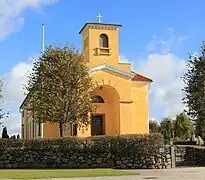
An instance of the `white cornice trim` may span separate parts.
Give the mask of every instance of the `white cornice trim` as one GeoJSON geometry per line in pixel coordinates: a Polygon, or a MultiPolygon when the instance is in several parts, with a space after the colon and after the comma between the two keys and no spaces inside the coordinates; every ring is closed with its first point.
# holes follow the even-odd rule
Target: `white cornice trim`
{"type": "Polygon", "coordinates": [[[89,72],[91,73],[94,72],[102,70],[109,70],[109,71],[117,73],[123,75],[127,77],[132,78],[135,76],[135,73],[124,71],[118,68],[111,66],[107,64],[104,64],[91,68],[89,72]]]}

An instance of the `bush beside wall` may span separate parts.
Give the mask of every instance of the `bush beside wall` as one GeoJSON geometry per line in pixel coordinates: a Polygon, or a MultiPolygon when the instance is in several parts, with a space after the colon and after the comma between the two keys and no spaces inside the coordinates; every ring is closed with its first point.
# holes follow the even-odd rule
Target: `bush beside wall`
{"type": "Polygon", "coordinates": [[[171,167],[171,160],[169,150],[163,153],[159,153],[159,148],[163,146],[164,137],[160,134],[152,134],[148,135],[132,135],[110,136],[104,136],[84,138],[69,138],[47,139],[22,140],[12,139],[0,139],[0,168],[124,168],[150,168],[154,169],[169,168],[171,167]]]}

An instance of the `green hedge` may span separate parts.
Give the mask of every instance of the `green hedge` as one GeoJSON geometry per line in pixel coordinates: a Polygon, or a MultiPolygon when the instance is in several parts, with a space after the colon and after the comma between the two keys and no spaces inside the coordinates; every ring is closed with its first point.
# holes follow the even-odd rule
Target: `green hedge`
{"type": "Polygon", "coordinates": [[[93,152],[97,153],[108,152],[112,152],[117,154],[126,153],[130,154],[138,152],[138,154],[151,154],[157,151],[159,147],[163,145],[164,140],[162,134],[147,134],[145,135],[129,135],[107,136],[100,136],[83,138],[69,137],[65,138],[47,139],[33,139],[29,140],[15,139],[0,139],[0,150],[3,151],[11,149],[21,149],[27,151],[36,151],[40,150],[49,151],[63,151],[86,152],[93,152]]]}

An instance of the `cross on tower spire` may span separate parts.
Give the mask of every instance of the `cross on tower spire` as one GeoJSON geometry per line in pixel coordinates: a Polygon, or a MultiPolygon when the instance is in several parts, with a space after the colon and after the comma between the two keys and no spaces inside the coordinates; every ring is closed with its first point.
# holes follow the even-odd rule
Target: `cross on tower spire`
{"type": "Polygon", "coordinates": [[[101,23],[101,20],[103,16],[102,17],[100,13],[97,15],[98,23],[101,23]]]}

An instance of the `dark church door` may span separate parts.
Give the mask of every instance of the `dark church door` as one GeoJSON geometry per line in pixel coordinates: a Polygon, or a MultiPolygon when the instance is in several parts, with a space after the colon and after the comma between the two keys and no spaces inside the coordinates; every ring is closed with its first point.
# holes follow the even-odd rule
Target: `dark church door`
{"type": "Polygon", "coordinates": [[[94,115],[92,116],[91,129],[91,134],[92,136],[101,135],[105,135],[104,128],[104,126],[103,115],[94,115]]]}

